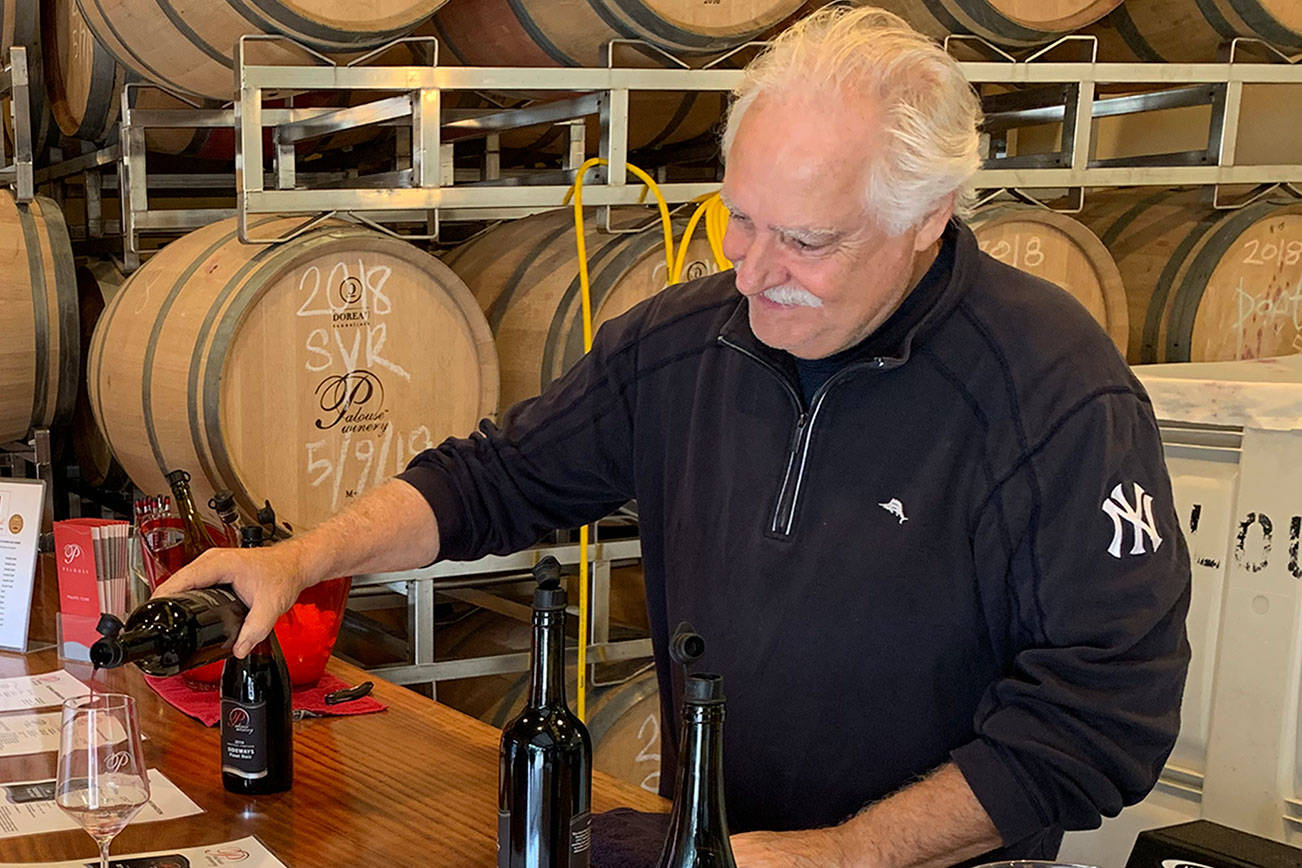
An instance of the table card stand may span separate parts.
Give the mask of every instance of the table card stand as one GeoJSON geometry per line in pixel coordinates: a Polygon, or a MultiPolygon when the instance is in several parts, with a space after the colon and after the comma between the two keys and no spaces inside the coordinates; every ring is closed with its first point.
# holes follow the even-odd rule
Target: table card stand
{"type": "Polygon", "coordinates": [[[0,649],[28,652],[37,648],[29,646],[28,633],[45,496],[45,481],[5,478],[0,480],[0,649]]]}

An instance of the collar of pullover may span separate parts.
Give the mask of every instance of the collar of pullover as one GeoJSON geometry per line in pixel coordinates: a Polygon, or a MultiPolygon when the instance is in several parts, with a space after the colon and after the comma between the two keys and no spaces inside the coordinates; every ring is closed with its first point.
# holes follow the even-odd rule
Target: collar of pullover
{"type": "MultiPolygon", "coordinates": [[[[970,281],[978,250],[975,238],[970,229],[957,218],[950,222],[942,236],[942,250],[932,267],[909,293],[896,311],[861,343],[837,354],[836,358],[845,364],[881,357],[891,368],[907,362],[914,346],[919,344],[947,318],[957,305],[970,281]],[[934,272],[938,266],[943,268],[946,258],[952,261],[947,278],[934,272]],[[945,251],[947,246],[953,252],[947,257],[945,251]]],[[[795,366],[792,357],[784,351],[768,347],[755,337],[749,325],[746,299],[739,296],[736,307],[722,328],[720,338],[743,347],[767,359],[794,378],[795,366]]]]}

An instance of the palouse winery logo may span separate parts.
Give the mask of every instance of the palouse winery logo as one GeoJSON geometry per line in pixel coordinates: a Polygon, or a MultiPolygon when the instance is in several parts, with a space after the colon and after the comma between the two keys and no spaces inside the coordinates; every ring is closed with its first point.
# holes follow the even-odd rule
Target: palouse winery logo
{"type": "Polygon", "coordinates": [[[373,372],[363,369],[357,369],[341,374],[328,376],[319,382],[314,391],[323,415],[315,420],[315,427],[321,430],[331,430],[342,424],[341,433],[365,433],[384,430],[388,425],[387,417],[390,412],[384,406],[384,386],[380,378],[373,372]]]}
{"type": "Polygon", "coordinates": [[[247,733],[252,732],[252,727],[249,713],[243,708],[235,707],[230,710],[227,717],[227,722],[230,727],[236,731],[242,733],[247,733]]]}

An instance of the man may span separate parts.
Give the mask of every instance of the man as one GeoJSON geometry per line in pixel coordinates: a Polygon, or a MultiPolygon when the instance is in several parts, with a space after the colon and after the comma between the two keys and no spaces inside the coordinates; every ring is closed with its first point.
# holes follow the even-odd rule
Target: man
{"type": "Polygon", "coordinates": [[[304,585],[335,575],[391,570],[520,549],[550,528],[576,526],[638,499],[648,600],[666,727],[664,760],[672,769],[678,705],[665,649],[670,627],[688,619],[707,639],[705,668],[723,673],[729,698],[724,774],[739,866],[946,865],[992,856],[1052,857],[1065,829],[1091,827],[1148,793],[1175,739],[1188,649],[1183,628],[1190,574],[1148,398],[1100,329],[1068,294],[986,257],[953,212],[977,164],[978,102],[953,60],[887,12],[823,10],[795,27],[749,68],[725,132],[728,272],[670,288],[602,329],[592,353],[540,397],[507,410],[501,423],[418,456],[405,473],[313,532],[265,551],[210,553],[159,591],[228,580],[253,605],[235,652],[245,654],[304,585]]]}

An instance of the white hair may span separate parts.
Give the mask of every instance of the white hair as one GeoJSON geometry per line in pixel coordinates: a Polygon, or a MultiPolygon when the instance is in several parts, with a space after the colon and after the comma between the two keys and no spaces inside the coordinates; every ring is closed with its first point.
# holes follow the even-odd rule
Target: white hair
{"type": "Polygon", "coordinates": [[[788,28],[747,67],[729,111],[723,136],[723,151],[726,158],[744,113],[761,94],[812,94],[842,99],[873,99],[883,118],[884,151],[869,170],[866,188],[867,203],[885,230],[896,236],[917,224],[953,193],[956,213],[965,214],[972,194],[967,185],[981,163],[978,128],[982,117],[979,100],[956,61],[932,40],[914,30],[898,15],[873,7],[825,7],[788,28]]]}

